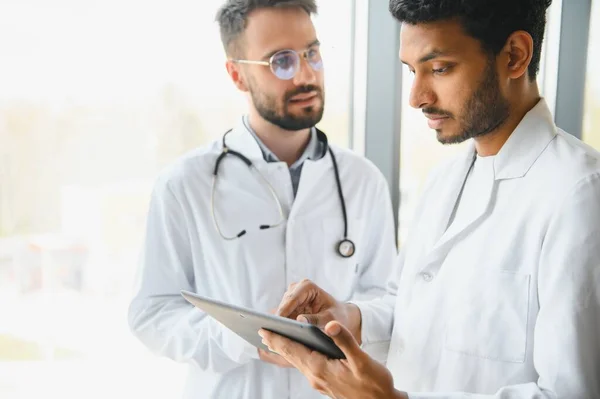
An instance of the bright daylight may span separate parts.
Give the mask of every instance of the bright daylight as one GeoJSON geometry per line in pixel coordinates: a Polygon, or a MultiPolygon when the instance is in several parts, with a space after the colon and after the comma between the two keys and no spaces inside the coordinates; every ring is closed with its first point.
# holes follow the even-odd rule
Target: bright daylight
{"type": "MultiPolygon", "coordinates": [[[[0,0],[0,399],[65,398],[179,398],[188,372],[186,366],[152,353],[133,336],[127,322],[127,312],[134,290],[152,188],[159,173],[180,155],[221,137],[247,109],[244,96],[235,88],[225,69],[225,56],[214,17],[222,0],[0,0]]],[[[354,38],[357,21],[353,12],[354,0],[319,0],[319,15],[314,18],[324,62],[327,105],[319,127],[328,133],[330,143],[365,154],[365,127],[356,124],[366,112],[354,96],[361,87],[367,56],[378,57],[378,50],[365,51],[366,38],[354,38]]],[[[402,91],[397,93],[399,141],[395,196],[399,248],[403,245],[428,172],[440,161],[464,148],[440,146],[419,110],[410,109],[407,99],[413,80],[403,66],[402,91]]],[[[600,61],[600,0],[593,0],[587,62],[588,66],[581,139],[600,150],[600,79],[595,72],[600,61]]],[[[541,89],[552,104],[556,101],[557,54],[559,50],[560,14],[546,25],[549,39],[543,49],[541,89]]],[[[370,152],[366,151],[373,159],[388,159],[370,152]]],[[[370,213],[360,216],[368,221],[370,213]]]]}

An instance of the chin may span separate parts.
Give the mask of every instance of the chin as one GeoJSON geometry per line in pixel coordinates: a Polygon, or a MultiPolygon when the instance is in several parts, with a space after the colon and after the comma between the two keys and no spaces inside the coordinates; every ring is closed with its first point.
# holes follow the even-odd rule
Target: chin
{"type": "Polygon", "coordinates": [[[322,110],[319,108],[314,106],[310,106],[308,107],[303,108],[298,112],[291,114],[295,117],[300,118],[316,118],[320,115],[322,115],[322,110]]]}
{"type": "Polygon", "coordinates": [[[442,130],[436,130],[437,136],[437,140],[442,144],[447,145],[454,144],[458,144],[464,142],[466,139],[463,135],[455,133],[450,133],[446,132],[446,133],[442,130]]]}

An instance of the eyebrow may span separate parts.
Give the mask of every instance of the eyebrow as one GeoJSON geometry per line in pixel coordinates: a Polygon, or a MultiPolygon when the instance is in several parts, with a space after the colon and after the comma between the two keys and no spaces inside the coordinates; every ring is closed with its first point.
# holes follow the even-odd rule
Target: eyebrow
{"type": "MultiPolygon", "coordinates": [[[[264,55],[262,59],[268,59],[272,57],[275,54],[280,51],[284,50],[286,50],[282,48],[280,49],[274,50],[264,55]]],[[[307,49],[311,48],[315,46],[319,46],[321,44],[319,40],[317,39],[315,39],[315,40],[309,43],[305,48],[307,49]]]]}
{"type": "MultiPolygon", "coordinates": [[[[440,57],[451,55],[454,52],[450,51],[444,51],[437,49],[435,49],[423,56],[418,60],[418,64],[422,64],[424,63],[440,57]]],[[[406,62],[401,60],[402,63],[408,66],[410,66],[410,64],[406,62]]]]}

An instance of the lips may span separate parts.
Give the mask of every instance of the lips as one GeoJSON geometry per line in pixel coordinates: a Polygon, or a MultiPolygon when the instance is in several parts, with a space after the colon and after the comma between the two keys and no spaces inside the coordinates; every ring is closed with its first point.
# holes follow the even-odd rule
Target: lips
{"type": "Polygon", "coordinates": [[[292,102],[302,102],[309,101],[317,97],[318,94],[315,92],[311,92],[309,93],[305,93],[296,95],[290,98],[291,103],[292,102]]]}
{"type": "Polygon", "coordinates": [[[430,128],[435,130],[439,130],[442,126],[449,118],[448,116],[438,115],[427,114],[425,115],[428,120],[428,124],[430,128]]]}

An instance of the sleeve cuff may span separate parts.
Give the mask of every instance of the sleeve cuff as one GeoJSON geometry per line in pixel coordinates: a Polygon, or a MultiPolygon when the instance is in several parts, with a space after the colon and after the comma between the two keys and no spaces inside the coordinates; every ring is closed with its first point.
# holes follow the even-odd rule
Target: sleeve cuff
{"type": "Polygon", "coordinates": [[[380,363],[385,364],[388,356],[391,332],[385,333],[392,327],[382,324],[381,315],[382,311],[378,307],[367,301],[351,301],[351,303],[357,306],[361,313],[361,337],[362,341],[360,347],[365,352],[371,357],[380,363]]]}
{"type": "Polygon", "coordinates": [[[355,305],[359,308],[361,315],[361,333],[362,345],[365,346],[385,342],[389,342],[391,338],[391,322],[387,325],[381,325],[389,323],[382,323],[381,311],[380,307],[370,301],[350,301],[347,303],[351,303],[355,305]]]}

